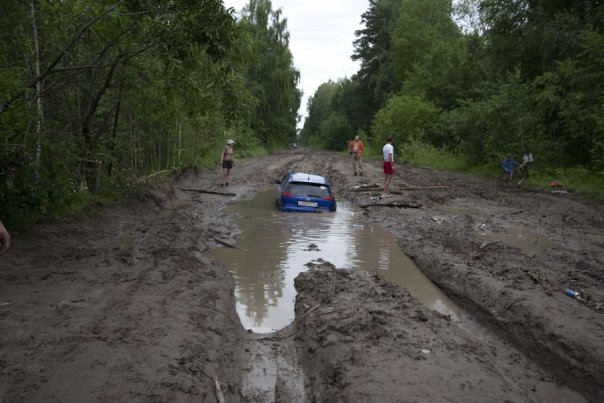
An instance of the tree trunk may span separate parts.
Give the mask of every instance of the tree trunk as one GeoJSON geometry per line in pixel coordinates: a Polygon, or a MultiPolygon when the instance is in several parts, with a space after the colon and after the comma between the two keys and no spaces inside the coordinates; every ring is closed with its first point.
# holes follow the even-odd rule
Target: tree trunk
{"type": "MultiPolygon", "coordinates": [[[[38,80],[36,83],[36,91],[35,95],[36,103],[36,129],[35,152],[34,162],[35,168],[35,177],[37,181],[40,175],[39,168],[40,170],[41,150],[41,135],[43,119],[42,96],[42,80],[38,80]]],[[[35,73],[38,78],[40,75],[40,54],[38,37],[38,33],[35,15],[35,8],[34,3],[32,0],[30,4],[32,19],[32,28],[35,56],[35,73]]]]}

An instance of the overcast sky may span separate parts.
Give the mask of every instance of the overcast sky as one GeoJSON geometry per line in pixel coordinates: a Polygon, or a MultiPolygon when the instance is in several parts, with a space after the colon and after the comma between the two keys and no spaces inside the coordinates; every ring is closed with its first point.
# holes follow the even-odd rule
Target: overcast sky
{"type": "MultiPolygon", "coordinates": [[[[303,91],[302,103],[299,113],[306,116],[306,111],[308,98],[314,94],[319,85],[330,79],[334,81],[341,78],[350,77],[357,72],[359,66],[358,62],[353,62],[350,58],[353,52],[354,31],[361,28],[361,16],[369,7],[369,0],[272,0],[272,10],[283,9],[282,18],[287,19],[287,25],[290,36],[290,42],[289,46],[294,58],[294,65],[301,72],[300,86],[303,91]]],[[[232,7],[238,12],[247,4],[248,0],[223,0],[226,7],[232,7]]]]}

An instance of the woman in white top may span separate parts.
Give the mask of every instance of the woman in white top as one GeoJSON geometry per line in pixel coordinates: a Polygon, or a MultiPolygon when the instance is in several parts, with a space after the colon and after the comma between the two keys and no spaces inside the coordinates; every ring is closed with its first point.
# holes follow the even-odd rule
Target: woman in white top
{"type": "Polygon", "coordinates": [[[391,183],[394,172],[393,168],[394,152],[394,148],[392,144],[392,135],[387,135],[387,141],[383,148],[383,153],[384,159],[383,168],[385,176],[384,185],[384,190],[383,197],[390,197],[389,187],[391,183]]]}
{"type": "Polygon", "coordinates": [[[535,161],[532,153],[531,152],[529,147],[527,146],[525,149],[524,154],[522,158],[522,162],[518,167],[518,168],[523,174],[522,173],[522,178],[519,180],[518,185],[522,184],[522,183],[529,175],[529,168],[532,164],[535,161]]]}

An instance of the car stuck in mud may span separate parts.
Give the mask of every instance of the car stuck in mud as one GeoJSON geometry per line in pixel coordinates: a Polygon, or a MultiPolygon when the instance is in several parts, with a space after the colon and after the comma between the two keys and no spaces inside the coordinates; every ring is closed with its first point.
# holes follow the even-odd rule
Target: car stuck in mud
{"type": "Polygon", "coordinates": [[[280,179],[276,181],[276,199],[275,204],[277,209],[286,212],[336,212],[336,201],[332,193],[329,180],[322,176],[308,173],[296,172],[289,172],[280,179]]]}

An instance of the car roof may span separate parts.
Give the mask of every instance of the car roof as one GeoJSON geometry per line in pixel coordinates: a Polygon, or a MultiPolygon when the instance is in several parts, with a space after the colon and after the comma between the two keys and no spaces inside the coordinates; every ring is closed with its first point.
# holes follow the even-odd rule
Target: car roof
{"type": "Polygon", "coordinates": [[[314,183],[314,184],[329,185],[329,181],[325,178],[321,176],[307,173],[295,172],[297,173],[289,173],[289,179],[291,182],[314,183]]]}

